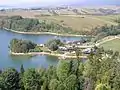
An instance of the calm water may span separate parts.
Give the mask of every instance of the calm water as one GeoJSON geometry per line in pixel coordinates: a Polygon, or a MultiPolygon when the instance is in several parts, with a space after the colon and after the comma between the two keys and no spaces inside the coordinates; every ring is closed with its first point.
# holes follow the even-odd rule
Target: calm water
{"type": "Polygon", "coordinates": [[[51,65],[56,65],[58,63],[58,59],[57,57],[49,56],[36,56],[32,57],[18,56],[10,56],[9,54],[9,50],[8,46],[11,39],[12,40],[14,38],[29,40],[33,41],[34,42],[39,44],[44,43],[48,40],[54,38],[58,38],[62,40],[70,40],[68,41],[76,40],[80,40],[80,37],[67,37],[59,36],[59,37],[52,35],[26,35],[18,34],[10,32],[4,30],[0,30],[0,67],[1,69],[9,67],[13,67],[17,69],[20,68],[20,65],[23,64],[25,68],[32,68],[45,67],[45,68],[51,65]]]}

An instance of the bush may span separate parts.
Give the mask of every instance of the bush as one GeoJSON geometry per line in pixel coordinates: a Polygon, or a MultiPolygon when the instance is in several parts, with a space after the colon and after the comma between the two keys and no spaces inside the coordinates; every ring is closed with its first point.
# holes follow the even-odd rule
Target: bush
{"type": "Polygon", "coordinates": [[[57,47],[64,45],[59,39],[51,39],[53,40],[49,40],[46,44],[46,45],[50,50],[55,51],[59,48],[57,47]]]}
{"type": "Polygon", "coordinates": [[[10,50],[15,53],[25,53],[29,52],[30,49],[35,49],[35,48],[37,44],[34,43],[30,41],[26,40],[12,39],[10,42],[10,50]]]}

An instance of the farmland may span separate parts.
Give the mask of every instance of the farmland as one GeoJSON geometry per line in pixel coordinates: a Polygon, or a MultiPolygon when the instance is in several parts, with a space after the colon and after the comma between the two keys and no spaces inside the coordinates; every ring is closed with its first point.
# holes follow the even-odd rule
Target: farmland
{"type": "Polygon", "coordinates": [[[71,27],[73,30],[78,31],[82,31],[80,30],[85,31],[91,31],[93,28],[105,25],[105,24],[112,25],[117,25],[117,23],[113,20],[112,20],[107,17],[111,17],[109,16],[100,16],[102,17],[87,15],[65,15],[63,16],[51,16],[39,17],[39,19],[47,20],[55,22],[61,24],[61,25],[71,27]]]}
{"type": "Polygon", "coordinates": [[[36,18],[40,20],[43,19],[41,20],[51,21],[49,22],[54,22],[63,26],[72,28],[73,30],[78,32],[81,31],[90,31],[94,29],[96,27],[98,27],[106,25],[117,25],[117,22],[116,24],[115,20],[120,17],[120,15],[88,15],[82,12],[89,12],[89,14],[92,14],[96,12],[101,12],[97,9],[93,10],[95,9],[83,8],[74,8],[76,9],[72,8],[68,8],[66,9],[54,9],[56,10],[52,9],[38,10],[12,10],[4,11],[0,11],[0,16],[10,16],[21,15],[22,17],[29,18],[36,18]]]}
{"type": "Polygon", "coordinates": [[[110,49],[114,51],[119,51],[120,53],[120,39],[115,39],[104,43],[99,46],[102,47],[106,50],[110,50],[110,49]]]}

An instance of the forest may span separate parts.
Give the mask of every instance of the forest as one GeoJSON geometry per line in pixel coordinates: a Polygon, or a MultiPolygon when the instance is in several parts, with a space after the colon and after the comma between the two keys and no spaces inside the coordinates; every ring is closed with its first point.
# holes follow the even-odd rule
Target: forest
{"type": "Polygon", "coordinates": [[[84,61],[83,61],[77,56],[80,54],[76,54],[77,59],[75,60],[60,60],[57,66],[51,66],[48,68],[35,68],[37,69],[32,68],[28,69],[24,69],[24,67],[22,64],[19,71],[13,68],[9,68],[1,70],[0,71],[0,89],[3,90],[120,90],[120,63],[119,54],[118,52],[114,52],[110,50],[108,51],[106,51],[102,48],[98,48],[96,53],[90,52],[92,53],[88,56],[88,60],[84,61]]]}
{"type": "Polygon", "coordinates": [[[1,17],[0,22],[0,27],[3,28],[11,29],[16,31],[23,32],[44,32],[59,33],[66,34],[70,33],[68,34],[77,33],[74,31],[69,27],[63,27],[63,26],[53,22],[45,20],[41,20],[30,18],[24,18],[21,16],[12,16],[10,17],[1,17]]]}
{"type": "MultiPolygon", "coordinates": [[[[37,45],[37,44],[32,42],[28,40],[17,39],[15,38],[11,40],[10,43],[9,48],[11,52],[18,53],[22,53],[37,52],[43,52],[43,49],[42,51],[41,46],[37,45]]],[[[60,46],[64,46],[64,44],[61,40],[57,39],[52,39],[48,40],[45,44],[45,45],[48,49],[52,51],[56,51],[59,47],[60,46]]]]}
{"type": "Polygon", "coordinates": [[[38,45],[32,42],[27,40],[21,40],[23,39],[20,40],[15,38],[11,40],[9,47],[11,51],[11,52],[18,53],[27,53],[31,51],[33,51],[33,48],[34,50],[37,46],[38,45]]]}
{"type": "Polygon", "coordinates": [[[103,35],[103,37],[111,35],[116,35],[120,33],[120,25],[119,20],[120,22],[119,18],[114,21],[117,23],[119,24],[115,26],[116,25],[106,25],[108,24],[101,26],[96,26],[94,29],[93,27],[91,31],[91,28],[89,31],[81,30],[77,31],[72,29],[72,28],[58,24],[54,22],[47,20],[43,20],[31,18],[24,18],[21,16],[12,16],[10,17],[1,17],[0,20],[0,26],[1,28],[5,28],[21,32],[48,32],[60,34],[70,34],[85,35],[97,36],[97,38],[101,38],[103,35]]]}
{"type": "Polygon", "coordinates": [[[120,22],[117,26],[111,25],[112,26],[105,25],[101,27],[97,27],[93,30],[92,34],[95,36],[94,41],[96,41],[108,36],[112,36],[119,35],[120,33],[120,22]]]}

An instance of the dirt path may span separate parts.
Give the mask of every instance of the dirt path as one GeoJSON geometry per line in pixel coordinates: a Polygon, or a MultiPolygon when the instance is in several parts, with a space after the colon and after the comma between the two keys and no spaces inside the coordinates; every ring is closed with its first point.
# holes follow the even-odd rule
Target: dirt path
{"type": "Polygon", "coordinates": [[[94,19],[105,22],[112,25],[117,25],[117,23],[106,20],[100,19],[96,17],[90,17],[88,18],[94,19]]]}
{"type": "MultiPolygon", "coordinates": [[[[11,55],[19,56],[30,55],[34,56],[35,55],[49,55],[63,58],[78,58],[75,56],[70,56],[63,54],[57,54],[44,52],[36,52],[24,53],[18,53],[10,52],[11,55]]],[[[87,58],[87,56],[79,56],[79,58],[87,58]]]]}
{"type": "Polygon", "coordinates": [[[109,41],[111,41],[115,39],[120,39],[120,37],[118,36],[111,36],[110,38],[109,36],[107,40],[107,37],[102,40],[98,43],[94,44],[97,46],[98,46],[109,41]]]}
{"type": "Polygon", "coordinates": [[[50,35],[63,36],[67,36],[70,37],[68,36],[73,37],[71,36],[76,37],[86,37],[88,35],[81,35],[69,34],[61,34],[49,32],[25,32],[17,31],[10,29],[4,28],[5,30],[16,33],[20,34],[24,34],[28,35],[26,34],[31,35],[50,35]]]}

